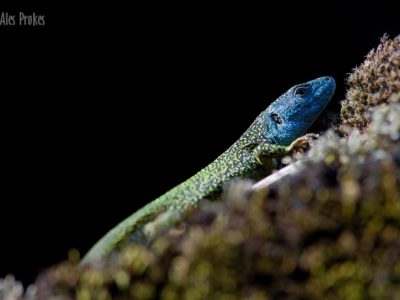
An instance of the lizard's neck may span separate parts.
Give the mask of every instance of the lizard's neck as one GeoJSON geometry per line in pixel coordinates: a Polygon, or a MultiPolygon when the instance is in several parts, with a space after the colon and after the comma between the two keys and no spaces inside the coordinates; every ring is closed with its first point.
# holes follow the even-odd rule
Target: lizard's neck
{"type": "Polygon", "coordinates": [[[259,178],[265,175],[265,171],[257,162],[251,150],[251,145],[261,143],[260,134],[254,130],[263,130],[262,113],[253,123],[249,129],[230,147],[214,161],[187,180],[160,197],[160,201],[172,203],[179,203],[179,205],[191,205],[195,206],[202,198],[215,199],[220,193],[225,184],[234,178],[238,177],[245,178],[259,178]]]}

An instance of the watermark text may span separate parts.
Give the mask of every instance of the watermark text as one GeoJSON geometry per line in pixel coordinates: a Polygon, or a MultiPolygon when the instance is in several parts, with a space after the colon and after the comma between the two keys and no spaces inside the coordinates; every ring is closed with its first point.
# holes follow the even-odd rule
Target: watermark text
{"type": "Polygon", "coordinates": [[[45,15],[35,13],[35,12],[31,13],[27,13],[21,12],[18,13],[0,12],[0,27],[5,26],[43,26],[46,24],[45,15]]]}

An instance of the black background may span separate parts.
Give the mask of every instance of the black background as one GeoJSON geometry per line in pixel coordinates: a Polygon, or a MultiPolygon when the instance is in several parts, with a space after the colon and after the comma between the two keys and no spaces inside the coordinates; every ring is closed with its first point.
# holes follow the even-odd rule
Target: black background
{"type": "Polygon", "coordinates": [[[384,32],[392,36],[400,33],[399,19],[391,1],[361,2],[348,1],[304,2],[296,4],[282,1],[273,5],[235,4],[171,4],[128,7],[109,6],[85,8],[79,7],[4,7],[0,11],[33,12],[46,15],[45,27],[0,27],[1,46],[0,87],[1,140],[0,277],[10,272],[25,283],[31,282],[39,271],[66,258],[68,249],[75,246],[83,253],[111,227],[134,211],[188,177],[210,162],[223,151],[242,133],[261,110],[292,85],[324,75],[335,76],[338,88],[330,109],[336,109],[345,92],[344,82],[347,75],[379,41],[384,32]]]}

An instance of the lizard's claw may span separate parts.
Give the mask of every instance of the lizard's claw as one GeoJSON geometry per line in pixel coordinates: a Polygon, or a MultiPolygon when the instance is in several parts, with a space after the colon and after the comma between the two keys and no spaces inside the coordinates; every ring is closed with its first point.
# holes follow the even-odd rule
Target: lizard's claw
{"type": "Polygon", "coordinates": [[[256,160],[259,165],[263,165],[263,163],[261,159],[261,156],[258,154],[253,155],[255,156],[256,160]]]}
{"type": "Polygon", "coordinates": [[[311,144],[313,139],[315,139],[319,137],[319,135],[314,133],[309,133],[297,139],[291,143],[288,147],[288,154],[291,155],[298,152],[302,152],[306,150],[310,147],[311,144]]]}

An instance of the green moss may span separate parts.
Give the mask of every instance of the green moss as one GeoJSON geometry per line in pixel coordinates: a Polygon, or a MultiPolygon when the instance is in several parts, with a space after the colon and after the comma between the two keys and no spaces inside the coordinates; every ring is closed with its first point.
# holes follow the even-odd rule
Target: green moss
{"type": "Polygon", "coordinates": [[[385,103],[392,102],[400,102],[400,35],[391,40],[385,35],[376,50],[372,50],[367,56],[365,61],[359,67],[355,68],[353,73],[348,77],[348,84],[349,88],[345,99],[342,103],[341,115],[343,124],[360,128],[365,127],[369,122],[368,115],[365,114],[369,108],[385,103]]]}

